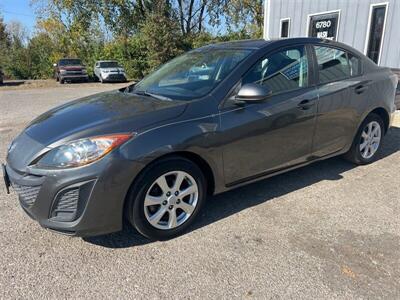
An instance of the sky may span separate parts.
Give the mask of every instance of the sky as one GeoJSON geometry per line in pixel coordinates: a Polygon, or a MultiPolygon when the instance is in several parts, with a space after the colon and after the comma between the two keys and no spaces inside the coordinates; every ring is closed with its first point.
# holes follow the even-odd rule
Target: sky
{"type": "Polygon", "coordinates": [[[25,25],[27,29],[30,33],[34,30],[35,20],[34,10],[30,6],[30,0],[0,0],[0,14],[4,19],[7,24],[9,21],[18,21],[25,25]]]}

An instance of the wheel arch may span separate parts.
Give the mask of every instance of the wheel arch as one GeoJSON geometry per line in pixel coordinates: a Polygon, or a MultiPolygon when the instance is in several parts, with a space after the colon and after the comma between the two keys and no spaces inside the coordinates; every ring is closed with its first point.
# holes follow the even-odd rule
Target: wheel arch
{"type": "Polygon", "coordinates": [[[212,195],[215,190],[215,176],[213,171],[209,163],[203,157],[196,153],[189,151],[175,151],[177,152],[168,153],[161,156],[155,159],[147,165],[156,163],[158,161],[170,158],[184,158],[190,161],[198,166],[203,173],[205,177],[207,185],[207,194],[212,195]]]}
{"type": "Polygon", "coordinates": [[[384,124],[384,134],[386,134],[389,128],[390,120],[389,114],[387,110],[382,107],[377,107],[379,108],[376,108],[367,114],[363,120],[368,116],[371,114],[375,114],[381,117],[382,120],[384,124]]]}
{"type": "Polygon", "coordinates": [[[132,181],[127,192],[126,193],[124,201],[124,212],[126,212],[126,207],[128,200],[130,194],[136,183],[143,174],[145,172],[149,169],[148,168],[160,161],[169,159],[178,158],[183,158],[188,160],[198,166],[203,173],[206,180],[207,188],[207,195],[211,195],[214,194],[215,188],[215,175],[209,163],[202,157],[198,154],[193,152],[187,151],[176,151],[174,152],[166,153],[162,155],[155,158],[146,164],[135,177],[132,181]]]}

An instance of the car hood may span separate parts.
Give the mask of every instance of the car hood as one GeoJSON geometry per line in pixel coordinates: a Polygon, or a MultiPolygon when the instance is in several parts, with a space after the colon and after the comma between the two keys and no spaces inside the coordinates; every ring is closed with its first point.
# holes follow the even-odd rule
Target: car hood
{"type": "Polygon", "coordinates": [[[43,114],[31,122],[27,127],[12,143],[9,150],[7,160],[15,169],[23,171],[38,155],[47,149],[55,147],[68,141],[86,137],[117,133],[138,132],[164,123],[176,118],[184,112],[187,103],[180,101],[172,101],[158,100],[150,97],[115,91],[97,94],[76,100],[55,108],[43,114]]]}
{"type": "Polygon", "coordinates": [[[32,138],[45,145],[49,145],[70,136],[69,140],[89,136],[123,132],[131,132],[139,130],[175,117],[181,114],[186,106],[184,101],[170,101],[160,100],[145,96],[122,92],[117,90],[98,94],[79,99],[51,110],[43,114],[30,123],[25,131],[32,138]]]}

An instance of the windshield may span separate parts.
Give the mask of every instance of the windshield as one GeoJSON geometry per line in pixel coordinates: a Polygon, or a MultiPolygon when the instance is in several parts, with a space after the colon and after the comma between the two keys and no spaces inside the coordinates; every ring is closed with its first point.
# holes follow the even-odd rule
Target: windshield
{"type": "Polygon", "coordinates": [[[191,100],[205,96],[223,80],[251,51],[242,49],[212,49],[205,51],[191,51],[176,58],[165,64],[138,83],[133,90],[134,93],[145,93],[157,95],[172,99],[181,100],[191,100]]]}
{"type": "Polygon", "coordinates": [[[59,66],[64,66],[77,65],[81,65],[81,60],[77,59],[64,59],[59,61],[59,66]]]}
{"type": "Polygon", "coordinates": [[[101,68],[106,68],[119,67],[118,63],[113,61],[114,62],[101,62],[100,65],[101,68]]]}

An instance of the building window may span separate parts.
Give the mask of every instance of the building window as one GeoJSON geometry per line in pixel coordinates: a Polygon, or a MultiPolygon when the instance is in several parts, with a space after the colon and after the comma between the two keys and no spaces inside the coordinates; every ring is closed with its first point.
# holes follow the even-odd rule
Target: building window
{"type": "Polygon", "coordinates": [[[368,39],[367,37],[367,42],[366,55],[373,61],[378,64],[380,60],[382,46],[385,27],[387,8],[387,3],[384,4],[372,5],[371,6],[368,29],[367,33],[368,39]]]}
{"type": "Polygon", "coordinates": [[[281,19],[281,24],[280,37],[283,38],[287,38],[289,37],[290,25],[290,19],[288,18],[286,19],[281,19]]]}
{"type": "Polygon", "coordinates": [[[309,37],[314,37],[324,39],[328,39],[336,41],[338,33],[340,16],[340,11],[327,11],[329,12],[324,12],[316,14],[309,15],[308,34],[309,37]]]}

